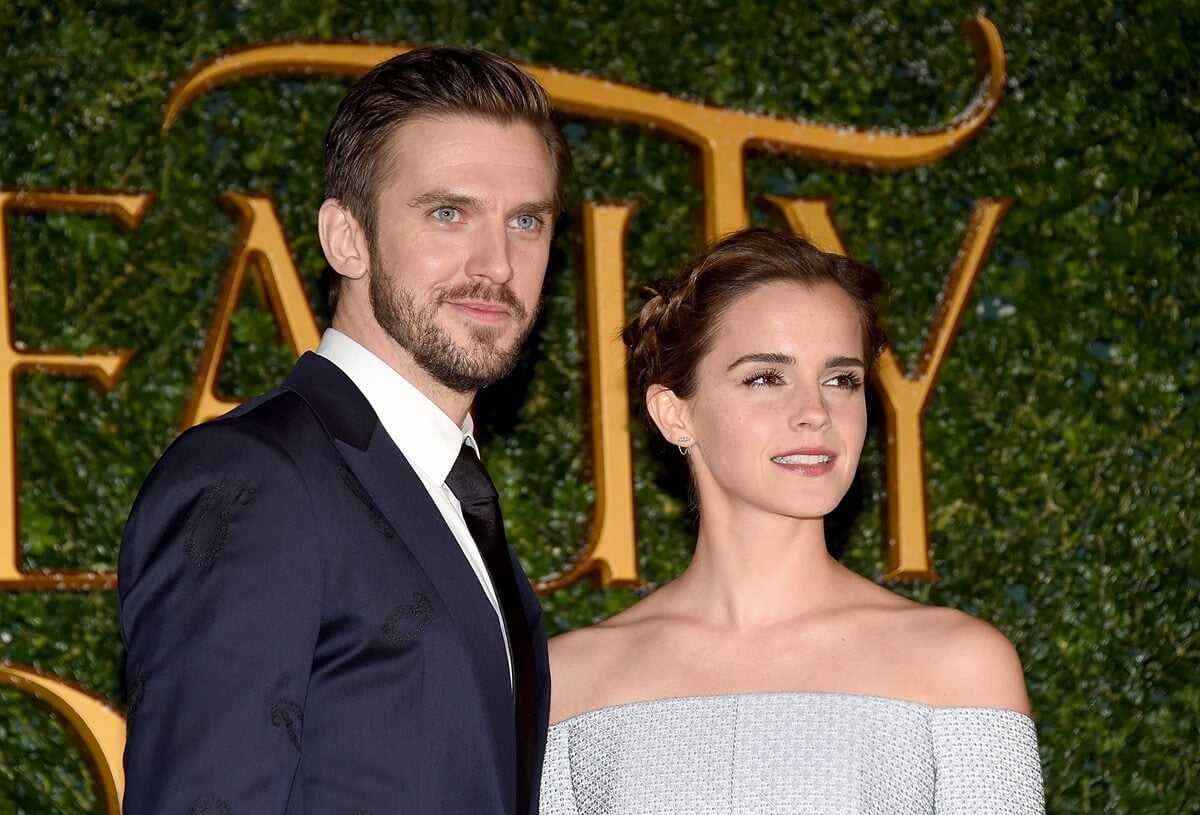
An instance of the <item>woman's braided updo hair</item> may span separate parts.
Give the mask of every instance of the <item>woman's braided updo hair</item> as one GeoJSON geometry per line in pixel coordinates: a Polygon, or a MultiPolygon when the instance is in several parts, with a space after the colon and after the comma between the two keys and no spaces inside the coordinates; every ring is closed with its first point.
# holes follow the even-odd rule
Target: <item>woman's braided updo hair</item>
{"type": "Polygon", "coordinates": [[[853,302],[861,319],[865,360],[871,367],[883,349],[884,337],[878,322],[877,298],[882,284],[874,270],[847,257],[821,251],[806,239],[759,228],[751,228],[729,234],[710,245],[677,276],[660,280],[649,287],[650,298],[622,333],[629,351],[628,368],[636,389],[644,397],[651,385],[665,386],[681,398],[689,398],[695,393],[698,365],[711,346],[724,314],[735,301],[768,283],[786,282],[808,287],[830,282],[843,290],[853,302]]]}

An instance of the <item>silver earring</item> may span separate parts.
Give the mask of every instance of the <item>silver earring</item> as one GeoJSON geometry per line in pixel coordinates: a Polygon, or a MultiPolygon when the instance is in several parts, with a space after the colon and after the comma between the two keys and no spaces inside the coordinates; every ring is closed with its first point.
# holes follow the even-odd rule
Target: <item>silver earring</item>
{"type": "Polygon", "coordinates": [[[692,441],[690,437],[682,436],[677,439],[677,446],[681,455],[685,456],[689,455],[690,447],[684,445],[692,441]]]}

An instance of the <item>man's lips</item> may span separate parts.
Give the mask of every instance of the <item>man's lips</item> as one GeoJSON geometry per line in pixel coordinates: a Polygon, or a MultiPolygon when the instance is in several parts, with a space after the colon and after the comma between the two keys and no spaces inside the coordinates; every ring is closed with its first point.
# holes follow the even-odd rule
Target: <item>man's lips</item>
{"type": "Polygon", "coordinates": [[[508,319],[511,315],[511,310],[503,304],[493,301],[461,300],[457,301],[450,301],[450,305],[464,312],[469,316],[479,321],[497,323],[508,319]]]}

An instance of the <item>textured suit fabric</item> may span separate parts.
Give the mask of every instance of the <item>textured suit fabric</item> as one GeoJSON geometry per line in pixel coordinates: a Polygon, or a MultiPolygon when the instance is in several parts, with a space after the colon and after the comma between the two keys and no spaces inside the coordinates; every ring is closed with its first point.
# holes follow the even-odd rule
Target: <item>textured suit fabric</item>
{"type": "MultiPolygon", "coordinates": [[[[125,813],[142,813],[516,813],[516,747],[506,651],[492,606],[429,495],[360,392],[334,364],[306,353],[281,388],[180,436],[154,468],[131,512],[120,554],[120,614],[129,702],[125,813]]],[[[521,580],[521,597],[532,638],[538,694],[533,790],[537,790],[548,712],[549,678],[541,610],[527,580],[521,580]]]]}

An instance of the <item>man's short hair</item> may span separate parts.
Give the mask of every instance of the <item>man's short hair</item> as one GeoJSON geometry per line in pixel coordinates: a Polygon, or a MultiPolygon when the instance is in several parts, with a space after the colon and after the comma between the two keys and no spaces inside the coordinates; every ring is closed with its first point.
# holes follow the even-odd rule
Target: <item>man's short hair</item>
{"type": "MultiPolygon", "coordinates": [[[[555,205],[561,209],[562,187],[570,170],[570,156],[563,133],[553,119],[550,101],[543,88],[530,76],[508,60],[480,49],[445,45],[415,49],[380,63],[354,84],[339,105],[326,138],[324,173],[325,198],[338,200],[356,217],[366,235],[373,257],[376,249],[378,192],[391,167],[391,157],[387,148],[391,136],[405,123],[422,117],[469,116],[502,123],[525,122],[542,134],[556,176],[555,205]]],[[[329,305],[335,311],[342,277],[333,273],[329,280],[329,305]]]]}

